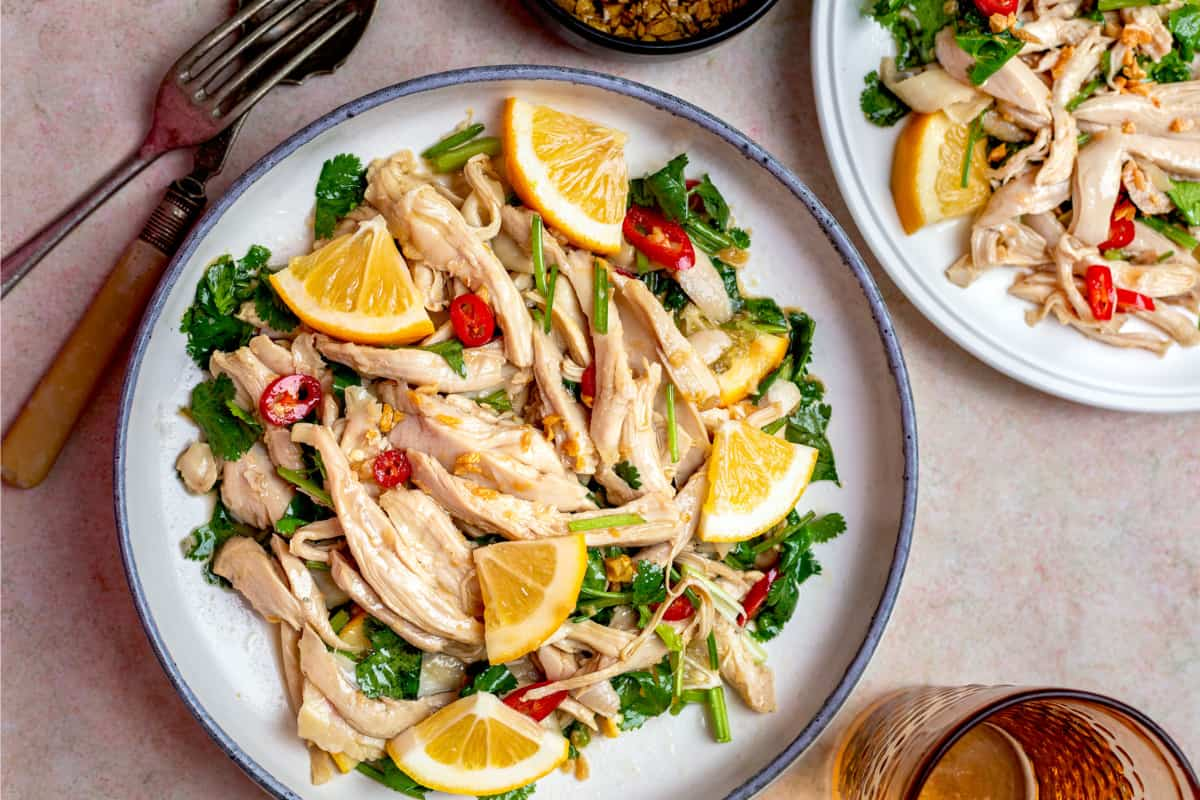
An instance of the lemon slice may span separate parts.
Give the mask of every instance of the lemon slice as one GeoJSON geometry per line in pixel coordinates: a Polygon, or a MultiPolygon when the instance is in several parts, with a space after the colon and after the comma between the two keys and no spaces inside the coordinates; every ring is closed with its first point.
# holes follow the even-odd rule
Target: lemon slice
{"type": "Polygon", "coordinates": [[[513,189],[525,204],[535,209],[574,244],[602,254],[616,254],[622,243],[621,225],[625,215],[628,177],[623,150],[626,134],[583,118],[509,97],[503,115],[505,162],[513,189]]]}
{"type": "Polygon", "coordinates": [[[729,363],[727,367],[716,375],[720,391],[719,404],[723,408],[740,401],[756,389],[760,381],[779,366],[787,353],[788,337],[769,334],[758,334],[745,349],[736,349],[732,352],[722,356],[721,361],[729,363]]]}
{"type": "Polygon", "coordinates": [[[587,566],[587,553],[583,534],[534,541],[504,542],[476,549],[474,554],[484,607],[485,643],[491,664],[506,663],[534,650],[562,625],[575,606],[587,566]]]}
{"type": "Polygon", "coordinates": [[[542,726],[489,693],[478,693],[455,701],[388,742],[386,749],[397,767],[421,784],[446,793],[481,796],[499,794],[527,785],[549,773],[568,757],[568,742],[560,733],[542,726]]]}
{"type": "Polygon", "coordinates": [[[774,437],[743,421],[732,421],[722,425],[715,436],[708,471],[709,490],[701,511],[699,533],[701,540],[713,542],[736,542],[750,539],[775,525],[793,509],[809,482],[818,457],[818,450],[774,437]]]}
{"type": "Polygon", "coordinates": [[[926,225],[945,219],[967,214],[983,206],[990,196],[990,185],[987,178],[986,137],[981,137],[974,143],[966,188],[962,186],[962,171],[970,133],[970,124],[955,124],[943,111],[932,114],[913,113],[896,143],[891,180],[892,191],[896,209],[906,233],[911,234],[926,225]]]}
{"type": "Polygon", "coordinates": [[[286,269],[272,275],[269,280],[280,298],[300,319],[316,330],[347,341],[371,344],[408,344],[431,334],[435,329],[425,310],[423,298],[416,288],[383,218],[379,216],[361,224],[356,231],[333,240],[311,254],[293,258],[286,269]]]}

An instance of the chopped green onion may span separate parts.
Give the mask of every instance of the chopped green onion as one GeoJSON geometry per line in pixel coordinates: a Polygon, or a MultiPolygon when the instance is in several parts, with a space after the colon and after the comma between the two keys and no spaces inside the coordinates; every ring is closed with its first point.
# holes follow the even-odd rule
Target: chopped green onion
{"type": "Polygon", "coordinates": [[[594,280],[593,297],[594,301],[593,318],[593,327],[596,332],[602,334],[608,334],[609,288],[607,267],[597,258],[594,263],[594,280]]]}
{"type": "Polygon", "coordinates": [[[1174,251],[1166,251],[1159,256],[1156,263],[1162,263],[1167,261],[1174,257],[1175,253],[1174,251]]]}
{"type": "Polygon", "coordinates": [[[709,705],[712,715],[714,739],[719,743],[729,743],[732,739],[723,685],[708,689],[709,705]]]}
{"type": "Polygon", "coordinates": [[[1094,79],[1082,88],[1077,95],[1068,102],[1065,107],[1068,112],[1073,112],[1086,100],[1090,97],[1103,85],[1103,81],[1098,78],[1094,79]]]}
{"type": "Polygon", "coordinates": [[[1081,148],[1089,142],[1092,138],[1092,134],[1088,133],[1081,133],[1077,138],[1077,147],[1081,148]]]}
{"type": "Polygon", "coordinates": [[[705,589],[712,599],[715,610],[728,620],[735,622],[743,610],[740,601],[708,579],[701,571],[688,564],[682,564],[681,569],[682,574],[692,578],[705,589]]]}
{"type": "Polygon", "coordinates": [[[330,565],[324,562],[310,560],[306,560],[305,565],[306,563],[307,568],[313,570],[328,571],[331,569],[330,565]]]}
{"type": "Polygon", "coordinates": [[[707,639],[707,648],[709,657],[710,667],[715,670],[719,669],[719,655],[714,632],[710,630],[707,639]]]}
{"type": "Polygon", "coordinates": [[[680,698],[682,702],[687,703],[707,704],[709,695],[707,689],[687,689],[682,692],[680,698]]]}
{"type": "Polygon", "coordinates": [[[1097,10],[1102,12],[1118,10],[1126,8],[1140,7],[1163,4],[1166,0],[1099,0],[1097,6],[1097,10]]]}
{"type": "Polygon", "coordinates": [[[577,520],[573,520],[568,523],[568,530],[572,532],[588,531],[597,529],[621,527],[645,523],[645,519],[638,514],[622,513],[577,520]]]}
{"type": "Polygon", "coordinates": [[[815,512],[810,511],[793,524],[785,526],[775,534],[752,548],[752,552],[757,555],[762,553],[780,544],[794,533],[802,528],[815,518],[815,512]]]}
{"type": "Polygon", "coordinates": [[[635,259],[636,269],[639,275],[645,274],[651,270],[651,265],[646,255],[640,251],[635,251],[635,259]]]}
{"type": "Polygon", "coordinates": [[[278,466],[276,470],[278,475],[301,490],[316,502],[330,508],[335,507],[329,493],[310,479],[305,471],[294,470],[278,466]]]}
{"type": "Polygon", "coordinates": [[[785,416],[762,427],[762,431],[769,435],[773,435],[785,425],[787,421],[785,416]]]}
{"type": "Polygon", "coordinates": [[[1109,249],[1102,251],[1101,255],[1105,260],[1116,261],[1125,260],[1125,253],[1119,249],[1109,249]]]}
{"type": "Polygon", "coordinates": [[[1138,220],[1147,226],[1170,239],[1174,243],[1190,251],[1198,247],[1200,243],[1183,228],[1173,225],[1158,217],[1139,217],[1138,220]]]}
{"type": "Polygon", "coordinates": [[[768,657],[768,653],[764,646],[753,636],[748,635],[743,628],[741,635],[743,639],[744,643],[752,658],[755,662],[761,664],[766,662],[768,657]]]}
{"type": "Polygon", "coordinates": [[[975,145],[981,135],[982,129],[982,121],[983,111],[972,121],[969,133],[968,140],[963,161],[960,184],[961,188],[967,188],[969,184],[970,170],[975,145]]]}
{"type": "Polygon", "coordinates": [[[495,137],[483,137],[430,159],[434,171],[438,173],[447,173],[456,171],[462,168],[470,158],[480,154],[495,156],[501,152],[501,141],[495,137]]]}
{"type": "Polygon", "coordinates": [[[545,297],[547,293],[547,275],[544,261],[543,244],[543,222],[539,213],[533,213],[531,221],[531,256],[534,272],[535,286],[538,293],[545,297]]]}
{"type": "Polygon", "coordinates": [[[350,617],[349,613],[345,609],[341,609],[330,618],[330,623],[331,627],[335,633],[339,633],[349,621],[350,617]]]}
{"type": "Polygon", "coordinates": [[[672,463],[677,463],[680,459],[677,430],[675,399],[675,388],[673,383],[668,383],[666,390],[667,422],[667,429],[669,452],[672,463]]]}
{"type": "Polygon", "coordinates": [[[432,159],[468,142],[484,131],[485,126],[479,123],[475,123],[442,139],[421,153],[422,158],[432,159]]]}
{"type": "Polygon", "coordinates": [[[543,325],[543,329],[546,334],[550,333],[552,329],[552,311],[558,275],[558,265],[555,264],[551,266],[550,274],[547,285],[547,291],[545,296],[546,304],[543,325]]]}

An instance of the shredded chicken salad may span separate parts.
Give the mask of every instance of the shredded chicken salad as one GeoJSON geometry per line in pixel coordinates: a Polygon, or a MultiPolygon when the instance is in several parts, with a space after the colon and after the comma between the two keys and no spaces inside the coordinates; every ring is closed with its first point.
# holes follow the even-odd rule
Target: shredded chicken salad
{"type": "Polygon", "coordinates": [[[967,288],[983,272],[999,265],[1019,270],[1008,292],[1032,304],[1025,317],[1031,326],[1050,316],[1090,338],[1109,345],[1164,354],[1176,343],[1188,348],[1200,344],[1200,264],[1197,260],[1200,232],[1200,96],[1196,62],[1200,41],[1200,4],[1186,0],[870,0],[863,11],[892,33],[899,51],[869,75],[860,103],[869,120],[885,127],[911,115],[897,147],[891,186],[907,233],[932,221],[977,211],[966,253],[946,270],[948,279],[967,288]],[[922,192],[913,189],[922,147],[946,150],[954,142],[954,162],[922,192]],[[918,132],[943,119],[937,142],[922,143],[918,132]]]}
{"type": "Polygon", "coordinates": [[[776,709],[765,643],[778,635],[798,607],[801,584],[821,571],[812,549],[844,532],[843,517],[795,505],[808,481],[838,481],[822,384],[809,373],[815,323],[807,314],[742,292],[737,271],[750,260],[750,238],[707,173],[688,178],[686,154],[640,179],[626,181],[620,136],[593,123],[536,106],[533,142],[541,125],[578,131],[578,150],[541,157],[569,195],[563,165],[608,143],[601,170],[619,191],[616,221],[582,200],[572,207],[611,227],[579,223],[521,175],[517,122],[495,138],[468,124],[418,155],[406,149],[366,165],[353,153],[326,160],[317,181],[312,252],[277,266],[259,245],[208,265],[182,323],[189,355],[205,373],[186,412],[201,434],[178,458],[177,469],[188,491],[216,495],[212,516],[185,544],[210,582],[232,587],[278,631],[284,687],[317,784],[353,770],[412,797],[436,789],[519,800],[554,765],[588,776],[584,747],[597,732],[613,736],[695,703],[717,743],[732,739],[724,686],[755,712],[776,709]],[[470,734],[463,718],[494,726],[522,746],[470,734]],[[602,250],[579,245],[576,228],[616,234],[602,250]]]}

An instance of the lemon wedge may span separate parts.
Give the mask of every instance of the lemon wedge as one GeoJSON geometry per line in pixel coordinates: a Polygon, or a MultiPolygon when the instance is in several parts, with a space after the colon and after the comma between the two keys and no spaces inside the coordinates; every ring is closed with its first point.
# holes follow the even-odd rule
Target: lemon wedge
{"type": "Polygon", "coordinates": [[[787,337],[770,334],[759,334],[743,349],[734,349],[731,353],[722,356],[722,361],[728,361],[728,366],[716,375],[720,391],[719,406],[724,407],[732,405],[755,391],[760,381],[779,366],[786,355],[789,343],[787,337]]]}
{"type": "Polygon", "coordinates": [[[545,728],[488,693],[478,693],[455,701],[388,742],[386,749],[396,766],[419,783],[437,790],[453,794],[482,796],[504,793],[536,781],[567,759],[569,742],[559,732],[545,728]]]}
{"type": "Polygon", "coordinates": [[[423,298],[413,282],[407,266],[400,254],[383,218],[378,216],[361,224],[355,232],[336,238],[311,254],[293,258],[286,269],[272,275],[269,280],[282,301],[302,320],[314,329],[346,341],[370,344],[408,344],[432,334],[434,327],[425,310],[423,298]]]}
{"type": "Polygon", "coordinates": [[[576,245],[603,254],[617,253],[622,243],[621,227],[625,215],[628,177],[624,154],[625,134],[583,118],[514,98],[508,98],[503,115],[505,163],[513,190],[526,205],[539,211],[546,220],[576,245]]]}
{"type": "Polygon", "coordinates": [[[793,509],[809,482],[818,457],[818,450],[774,437],[743,421],[730,421],[719,428],[715,437],[708,468],[709,490],[701,510],[699,533],[701,540],[713,542],[737,542],[750,539],[775,525],[793,509]]]}
{"type": "Polygon", "coordinates": [[[584,535],[578,534],[534,541],[504,542],[476,549],[474,555],[484,606],[484,632],[489,661],[493,664],[506,663],[534,650],[563,624],[575,606],[587,566],[587,553],[584,535]]]}
{"type": "Polygon", "coordinates": [[[986,137],[981,137],[974,143],[966,187],[962,187],[962,172],[970,134],[970,123],[956,124],[943,111],[932,114],[913,113],[897,141],[894,155],[891,184],[895,206],[905,232],[910,234],[927,225],[945,219],[967,214],[980,208],[986,203],[991,193],[987,174],[986,137]]]}

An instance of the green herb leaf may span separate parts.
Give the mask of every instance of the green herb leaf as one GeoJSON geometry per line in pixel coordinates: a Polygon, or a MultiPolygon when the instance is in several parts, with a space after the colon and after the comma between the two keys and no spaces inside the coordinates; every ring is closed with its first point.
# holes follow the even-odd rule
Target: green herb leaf
{"type": "Polygon", "coordinates": [[[723,196],[706,173],[695,186],[688,190],[689,195],[694,195],[699,197],[706,212],[718,230],[724,231],[728,226],[730,218],[730,209],[723,196]]]}
{"type": "Polygon", "coordinates": [[[1181,60],[1190,64],[1197,50],[1200,50],[1200,6],[1190,3],[1172,11],[1168,19],[1168,28],[1174,37],[1180,54],[1181,60]]]}
{"type": "Polygon", "coordinates": [[[640,488],[642,484],[640,478],[640,474],[636,466],[627,461],[622,460],[614,466],[614,472],[619,477],[632,489],[636,490],[640,488]]]}
{"type": "Polygon", "coordinates": [[[778,334],[785,334],[791,332],[788,320],[784,313],[773,299],[767,297],[747,298],[744,304],[744,309],[748,316],[749,321],[755,330],[765,333],[778,334]]]}
{"type": "Polygon", "coordinates": [[[969,129],[967,145],[965,149],[960,179],[960,187],[964,189],[968,187],[970,180],[970,174],[972,161],[976,147],[975,146],[982,134],[982,127],[983,111],[972,122],[969,129]]]}
{"type": "Polygon", "coordinates": [[[1188,81],[1192,79],[1191,61],[1186,61],[1181,57],[1179,47],[1167,53],[1158,63],[1151,62],[1144,66],[1150,79],[1161,84],[1188,81]]]}
{"type": "Polygon", "coordinates": [[[655,629],[657,634],[662,640],[669,651],[676,652],[681,652],[683,648],[683,642],[682,638],[676,630],[671,626],[661,622],[655,629]]]}
{"type": "Polygon", "coordinates": [[[254,444],[262,429],[249,413],[234,404],[235,388],[228,375],[222,374],[213,379],[202,383],[194,388],[191,395],[190,416],[203,432],[214,454],[226,461],[236,461],[254,444]]]}
{"type": "Polygon", "coordinates": [[[744,304],[744,300],[740,290],[736,269],[730,265],[714,257],[711,262],[721,277],[726,293],[730,300],[732,309],[735,313],[741,310],[744,304]]]}
{"type": "Polygon", "coordinates": [[[289,469],[281,466],[276,468],[276,472],[282,478],[297,487],[314,501],[329,508],[333,508],[333,502],[329,492],[311,478],[311,470],[302,471],[289,469]]]}
{"type": "Polygon", "coordinates": [[[244,257],[235,261],[227,253],[209,265],[197,286],[193,302],[182,317],[180,331],[187,335],[187,352],[200,367],[206,368],[213,351],[232,351],[247,343],[255,331],[253,326],[233,316],[242,302],[251,298],[255,292],[255,281],[264,269],[271,252],[260,245],[252,245],[244,257]]]}
{"type": "Polygon", "coordinates": [[[337,221],[361,204],[366,187],[365,170],[359,158],[352,154],[342,153],[324,162],[315,189],[314,236],[319,239],[329,238],[333,234],[337,221]]]}
{"type": "Polygon", "coordinates": [[[640,728],[647,719],[660,715],[670,707],[672,700],[672,678],[668,659],[646,671],[635,671],[619,675],[611,679],[611,683],[619,698],[622,718],[619,728],[626,731],[640,728]]]}
{"type": "Polygon", "coordinates": [[[968,72],[968,76],[974,85],[979,86],[998,71],[1023,48],[1023,43],[1007,31],[997,34],[980,31],[966,30],[958,33],[955,38],[959,46],[969,55],[973,57],[975,62],[968,72]]]}
{"type": "Polygon", "coordinates": [[[254,537],[256,531],[234,519],[218,496],[209,522],[195,529],[189,537],[185,551],[185,558],[204,563],[203,572],[206,581],[218,585],[225,585],[226,581],[212,572],[212,560],[216,552],[225,541],[236,535],[254,537]]]}
{"type": "Polygon", "coordinates": [[[390,758],[385,758],[375,762],[362,762],[356,765],[356,771],[393,790],[418,800],[424,800],[426,793],[432,790],[417,782],[398,768],[390,758]]]}
{"type": "Polygon", "coordinates": [[[1168,238],[1177,245],[1190,251],[1196,249],[1200,244],[1189,232],[1181,227],[1170,224],[1164,217],[1137,217],[1139,221],[1168,238]]]}
{"type": "Polygon", "coordinates": [[[346,388],[350,386],[361,386],[362,378],[356,371],[346,365],[331,361],[332,381],[332,391],[340,403],[345,403],[344,393],[346,388]]]}
{"type": "Polygon", "coordinates": [[[865,87],[860,96],[860,107],[869,122],[881,127],[890,127],[905,117],[912,110],[882,82],[877,71],[873,70],[865,76],[865,87]]]}
{"type": "Polygon", "coordinates": [[[927,64],[935,60],[934,50],[936,34],[954,19],[946,11],[947,3],[936,0],[874,0],[867,3],[864,13],[874,18],[881,26],[890,31],[897,46],[897,66],[901,69],[927,64]]]}
{"type": "Polygon", "coordinates": [[[255,288],[253,297],[258,318],[271,329],[283,333],[292,332],[299,324],[299,320],[279,297],[267,278],[267,273],[263,272],[255,288]]]}
{"type": "Polygon", "coordinates": [[[317,505],[306,493],[297,492],[285,511],[284,516],[275,523],[274,527],[277,533],[289,536],[301,527],[332,516],[332,509],[317,505]]]}
{"type": "Polygon", "coordinates": [[[575,381],[571,381],[564,378],[562,381],[563,386],[572,394],[576,402],[582,402],[581,395],[582,390],[581,383],[575,381]]]}
{"type": "Polygon", "coordinates": [[[462,342],[455,339],[452,339],[418,348],[441,355],[454,372],[463,378],[467,377],[467,370],[463,353],[464,349],[462,342]]]}
{"type": "MultiPolygon", "coordinates": [[[[818,402],[824,391],[818,391],[816,398],[804,400],[787,418],[785,437],[788,441],[812,447],[818,450],[818,457],[811,480],[816,481],[830,480],[840,485],[833,452],[827,434],[827,429],[832,410],[830,405],[818,402]]],[[[819,383],[807,380],[806,384],[797,384],[803,391],[806,387],[820,387],[819,383]]]]}
{"type": "Polygon", "coordinates": [[[461,692],[460,696],[465,697],[480,692],[485,692],[501,696],[517,688],[517,680],[504,664],[487,667],[473,677],[461,692]]]}
{"type": "Polygon", "coordinates": [[[527,800],[535,792],[536,784],[528,784],[526,785],[497,795],[479,796],[477,800],[527,800]]]}
{"type": "Polygon", "coordinates": [[[788,313],[788,320],[790,329],[789,340],[789,354],[792,360],[793,368],[793,375],[799,378],[807,375],[808,367],[811,359],[813,342],[815,331],[815,322],[807,313],[793,311],[788,313]]]}
{"type": "Polygon", "coordinates": [[[1183,219],[1190,225],[1200,225],[1200,182],[1172,181],[1172,188],[1166,192],[1175,205],[1183,219]]]}
{"type": "Polygon", "coordinates": [[[512,410],[511,400],[506,389],[500,388],[486,395],[479,396],[475,398],[475,403],[490,407],[499,413],[501,413],[512,410]]]}
{"type": "Polygon", "coordinates": [[[396,633],[372,618],[366,618],[367,634],[373,649],[355,667],[355,677],[363,694],[370,698],[387,697],[395,699],[416,699],[418,695],[422,656],[421,652],[399,637],[396,633]]]}
{"type": "Polygon", "coordinates": [[[660,210],[670,219],[680,223],[686,222],[688,218],[688,194],[684,177],[684,170],[688,162],[687,154],[680,154],[667,163],[662,169],[644,177],[644,188],[654,199],[660,210]]]}
{"type": "Polygon", "coordinates": [[[638,560],[636,570],[631,586],[632,595],[630,599],[631,605],[646,606],[662,602],[666,599],[665,572],[662,566],[646,560],[638,560]]]}

